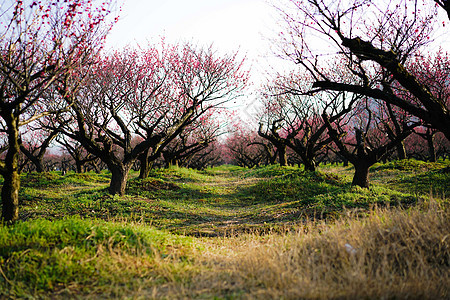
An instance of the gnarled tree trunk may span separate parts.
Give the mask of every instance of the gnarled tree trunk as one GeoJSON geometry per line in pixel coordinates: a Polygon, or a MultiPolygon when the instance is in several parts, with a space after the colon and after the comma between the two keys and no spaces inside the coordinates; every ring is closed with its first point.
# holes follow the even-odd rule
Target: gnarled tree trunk
{"type": "Polygon", "coordinates": [[[396,151],[398,156],[398,160],[399,159],[401,160],[406,159],[406,151],[405,147],[404,142],[400,142],[396,149],[396,151]]]}
{"type": "Polygon", "coordinates": [[[352,185],[356,185],[361,187],[364,188],[369,188],[369,169],[372,164],[371,163],[367,163],[363,161],[359,161],[354,163],[355,171],[354,176],[352,181],[352,185]]]}
{"type": "Polygon", "coordinates": [[[314,172],[315,170],[316,172],[316,165],[314,159],[310,159],[310,160],[307,159],[303,161],[305,169],[305,170],[314,172]]]}
{"type": "Polygon", "coordinates": [[[429,152],[429,161],[432,162],[436,162],[437,158],[436,156],[436,152],[434,144],[434,134],[428,134],[427,137],[426,136],[429,152]]]}
{"type": "Polygon", "coordinates": [[[148,150],[140,154],[138,157],[139,163],[140,161],[139,179],[143,179],[148,178],[151,168],[148,158],[148,150]]]}
{"type": "Polygon", "coordinates": [[[286,145],[284,144],[279,144],[275,146],[278,148],[279,162],[280,166],[287,166],[287,160],[286,149],[286,145]]]}
{"type": "Polygon", "coordinates": [[[8,142],[9,147],[2,168],[2,173],[4,180],[1,192],[2,204],[2,219],[4,222],[11,223],[19,219],[18,210],[19,212],[19,195],[20,181],[18,164],[20,148],[17,121],[15,117],[11,115],[6,121],[8,128],[7,130],[8,142]]]}
{"type": "Polygon", "coordinates": [[[109,168],[111,172],[111,179],[109,189],[109,193],[113,195],[117,195],[116,194],[121,196],[125,195],[126,186],[128,178],[128,175],[131,168],[132,164],[128,164],[124,165],[114,165],[109,167],[109,168]]]}

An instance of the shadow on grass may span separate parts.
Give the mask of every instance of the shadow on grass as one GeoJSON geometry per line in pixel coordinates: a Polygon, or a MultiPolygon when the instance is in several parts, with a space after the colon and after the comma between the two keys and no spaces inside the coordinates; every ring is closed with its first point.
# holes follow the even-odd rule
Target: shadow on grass
{"type": "MultiPolygon", "coordinates": [[[[85,218],[101,219],[109,221],[128,221],[139,222],[180,234],[212,236],[234,234],[245,232],[265,232],[282,231],[311,219],[321,219],[334,220],[349,208],[363,214],[375,206],[409,206],[415,204],[420,198],[385,188],[375,187],[368,190],[355,187],[351,187],[349,183],[332,174],[316,172],[307,172],[294,168],[271,167],[267,169],[245,170],[237,169],[231,174],[225,169],[215,173],[212,170],[200,173],[176,169],[158,173],[158,177],[143,180],[133,179],[128,182],[127,195],[122,197],[108,195],[106,187],[86,187],[81,182],[79,189],[72,191],[66,195],[33,194],[40,186],[31,187],[21,193],[23,204],[21,212],[22,220],[41,218],[53,220],[75,215],[85,218]]],[[[38,184],[50,180],[44,177],[38,184]]]]}
{"type": "Polygon", "coordinates": [[[429,171],[424,173],[407,175],[395,178],[386,183],[387,185],[393,188],[397,189],[401,191],[413,193],[420,195],[429,195],[441,197],[446,198],[450,196],[450,172],[446,171],[449,169],[445,169],[429,171]]]}
{"type": "MultiPolygon", "coordinates": [[[[133,189],[129,190],[130,194],[149,199],[163,207],[164,213],[153,216],[151,223],[176,233],[212,236],[251,231],[264,231],[283,230],[311,219],[324,219],[333,220],[339,217],[348,208],[359,211],[363,214],[373,207],[394,206],[409,206],[417,202],[417,197],[395,193],[385,189],[374,189],[368,190],[351,187],[349,183],[340,181],[337,176],[315,172],[301,172],[274,176],[255,181],[250,184],[236,184],[232,191],[220,189],[213,190],[202,186],[191,184],[179,184],[175,187],[162,190],[145,191],[133,189]]],[[[149,215],[144,212],[143,216],[149,223],[149,215]]]]}

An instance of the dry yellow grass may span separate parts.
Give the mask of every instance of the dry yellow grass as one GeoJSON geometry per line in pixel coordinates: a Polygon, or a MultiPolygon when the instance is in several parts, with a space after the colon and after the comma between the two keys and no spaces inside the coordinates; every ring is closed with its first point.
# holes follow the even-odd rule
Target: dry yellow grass
{"type": "Polygon", "coordinates": [[[375,210],[365,219],[356,219],[351,215],[332,224],[310,222],[297,232],[284,235],[268,235],[264,236],[250,235],[233,238],[203,239],[206,249],[194,257],[198,267],[188,282],[174,280],[162,287],[155,287],[148,296],[158,298],[210,298],[214,297],[254,299],[449,299],[450,275],[449,259],[450,255],[449,240],[450,218],[449,211],[435,202],[429,202],[420,209],[406,210],[375,210]]]}

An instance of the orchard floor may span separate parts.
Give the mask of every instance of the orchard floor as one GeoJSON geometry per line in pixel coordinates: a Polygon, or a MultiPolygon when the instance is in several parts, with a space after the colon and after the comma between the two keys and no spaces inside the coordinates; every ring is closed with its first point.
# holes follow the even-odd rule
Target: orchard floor
{"type": "Polygon", "coordinates": [[[51,173],[22,175],[20,222],[10,227],[0,227],[0,298],[80,298],[183,299],[188,298],[211,299],[380,299],[448,299],[450,282],[449,218],[450,174],[444,171],[450,162],[428,163],[413,161],[400,161],[375,165],[371,170],[372,187],[368,190],[350,186],[352,167],[326,165],[314,173],[291,167],[270,166],[253,169],[225,166],[199,171],[177,168],[153,171],[148,179],[139,180],[136,173],[131,174],[126,195],[122,197],[108,195],[106,191],[109,179],[108,173],[67,174],[51,173]]]}

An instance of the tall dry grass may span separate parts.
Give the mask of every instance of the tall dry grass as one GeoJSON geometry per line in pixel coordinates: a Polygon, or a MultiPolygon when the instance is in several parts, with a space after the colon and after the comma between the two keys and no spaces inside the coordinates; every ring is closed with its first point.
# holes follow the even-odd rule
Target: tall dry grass
{"type": "Polygon", "coordinates": [[[450,217],[449,210],[432,200],[418,208],[408,210],[394,209],[374,209],[368,217],[359,219],[351,214],[332,224],[309,222],[297,232],[284,235],[248,236],[231,239],[225,238],[212,242],[204,241],[210,247],[198,255],[197,262],[206,267],[188,282],[180,283],[173,282],[164,288],[163,295],[154,290],[153,296],[160,296],[172,298],[205,298],[214,297],[264,299],[450,299],[450,252],[449,243],[450,217]]]}

